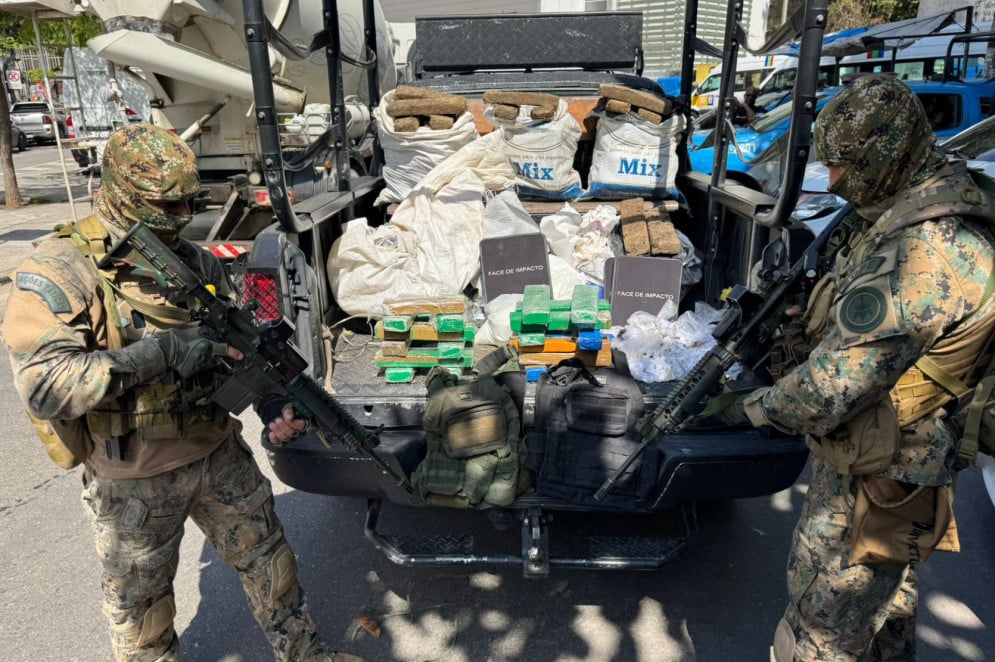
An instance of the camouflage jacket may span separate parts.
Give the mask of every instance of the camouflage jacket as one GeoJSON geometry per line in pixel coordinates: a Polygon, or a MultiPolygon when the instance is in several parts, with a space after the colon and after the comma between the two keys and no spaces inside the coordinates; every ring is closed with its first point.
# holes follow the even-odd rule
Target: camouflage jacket
{"type": "MultiPolygon", "coordinates": [[[[758,402],[764,422],[787,432],[824,437],[859,412],[890,396],[897,401],[896,385],[925,355],[943,355],[959,339],[970,338],[975,346],[987,338],[995,318],[995,297],[983,298],[995,261],[995,238],[988,223],[972,217],[948,216],[907,224],[886,213],[851,241],[838,258],[834,272],[835,288],[826,333],[805,361],[764,393],[758,402]]],[[[898,457],[884,475],[914,484],[939,485],[950,483],[958,436],[944,423],[945,410],[938,407],[902,428],[898,457]]],[[[961,163],[943,168],[928,184],[957,190],[971,187],[970,176],[961,163]]],[[[914,189],[895,196],[907,200],[916,193],[914,189]]]]}
{"type": "MultiPolygon", "coordinates": [[[[53,237],[43,241],[32,255],[11,274],[13,285],[1,331],[10,353],[15,387],[29,410],[36,418],[66,420],[86,416],[96,446],[88,461],[100,474],[115,478],[133,478],[158,474],[207,456],[239,427],[238,421],[219,408],[201,408],[197,418],[169,429],[160,424],[172,419],[185,391],[193,389],[170,370],[149,381],[138,376],[148,374],[148,364],[162,359],[114,350],[110,315],[131,318],[118,324],[125,336],[124,346],[157,328],[153,320],[142,320],[142,329],[119,297],[117,310],[109,313],[104,301],[109,295],[94,262],[66,239],[53,237]],[[117,411],[132,422],[128,454],[124,461],[111,461],[91,418],[95,412],[117,411]],[[135,414],[135,401],[144,388],[144,400],[154,403],[156,420],[159,437],[154,441],[141,437],[142,417],[135,414]]],[[[231,287],[219,259],[182,239],[176,249],[184,261],[222,293],[229,293],[231,287]]],[[[156,306],[170,301],[150,276],[138,274],[125,266],[112,275],[117,286],[136,299],[156,306]]],[[[214,375],[199,376],[200,390],[209,393],[214,375]]],[[[108,227],[112,234],[121,232],[108,227]]]]}

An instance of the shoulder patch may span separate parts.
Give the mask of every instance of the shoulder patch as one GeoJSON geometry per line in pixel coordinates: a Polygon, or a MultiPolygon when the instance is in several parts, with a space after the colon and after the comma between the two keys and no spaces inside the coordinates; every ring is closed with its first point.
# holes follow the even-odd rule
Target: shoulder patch
{"type": "Polygon", "coordinates": [[[865,260],[863,263],[855,272],[851,277],[851,280],[855,280],[865,275],[875,273],[884,265],[887,260],[885,256],[878,255],[865,260]]]}
{"type": "Polygon", "coordinates": [[[52,312],[57,314],[73,312],[67,296],[55,282],[42,275],[25,272],[18,272],[16,276],[15,285],[18,289],[34,292],[40,296],[52,312]]]}
{"type": "Polygon", "coordinates": [[[864,334],[874,330],[885,320],[889,309],[884,293],[877,288],[864,286],[858,288],[846,295],[840,306],[839,319],[840,324],[851,333],[864,334]]]}

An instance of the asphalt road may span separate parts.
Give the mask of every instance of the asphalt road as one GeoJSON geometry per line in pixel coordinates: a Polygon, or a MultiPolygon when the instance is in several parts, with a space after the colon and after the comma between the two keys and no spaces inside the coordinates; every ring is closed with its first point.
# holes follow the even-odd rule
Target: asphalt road
{"type": "MultiPolygon", "coordinates": [[[[274,478],[260,446],[253,443],[261,467],[274,481],[277,509],[298,559],[301,575],[324,638],[371,661],[444,662],[588,662],[763,661],[785,601],[784,566],[791,532],[807,485],[807,473],[791,488],[770,497],[699,506],[699,535],[688,551],[670,565],[654,572],[554,570],[546,580],[524,579],[519,568],[404,568],[393,565],[366,542],[362,529],[366,503],[361,500],[322,497],[292,490],[274,478]],[[381,634],[376,638],[355,623],[361,614],[379,623],[381,634]]],[[[109,645],[100,608],[99,568],[90,532],[80,504],[80,470],[64,471],[49,462],[28,424],[13,387],[6,350],[0,351],[0,415],[5,424],[0,502],[0,660],[13,662],[110,660],[109,645]]],[[[923,662],[995,660],[995,605],[989,591],[995,580],[995,510],[984,491],[979,471],[961,474],[956,509],[963,550],[960,554],[936,554],[920,568],[919,659],[923,662]]],[[[237,579],[192,524],[187,529],[176,583],[178,628],[185,660],[235,662],[273,659],[250,614],[237,579]]],[[[519,549],[519,530],[496,531],[476,513],[384,507],[382,529],[395,534],[474,532],[481,552],[509,553],[519,549]]],[[[68,216],[66,205],[43,205],[14,212],[0,210],[0,311],[2,315],[9,269],[54,222],[68,216]]],[[[668,518],[597,519],[556,514],[551,541],[553,552],[583,548],[585,533],[620,527],[646,532],[672,524],[668,518]]],[[[242,417],[250,443],[259,437],[260,426],[251,413],[242,417]]]]}
{"type": "MultiPolygon", "coordinates": [[[[74,200],[87,194],[88,177],[81,174],[68,149],[65,150],[66,170],[69,176],[69,187],[67,191],[62,164],[59,159],[59,151],[55,145],[30,145],[25,152],[14,151],[12,156],[18,181],[18,187],[24,200],[38,202],[63,202],[68,200],[71,193],[74,200]]],[[[0,177],[0,202],[5,202],[2,177],[0,177]]]]}

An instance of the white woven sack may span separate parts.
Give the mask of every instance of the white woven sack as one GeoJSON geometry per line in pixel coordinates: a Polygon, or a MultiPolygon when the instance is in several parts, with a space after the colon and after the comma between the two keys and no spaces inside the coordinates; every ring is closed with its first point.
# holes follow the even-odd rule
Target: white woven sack
{"type": "Polygon", "coordinates": [[[512,122],[493,117],[493,109],[488,108],[484,116],[501,131],[503,149],[516,172],[516,191],[521,198],[552,200],[573,200],[583,192],[580,175],[573,166],[581,129],[575,118],[569,113],[567,103],[560,98],[554,118],[547,120],[533,120],[529,115],[532,106],[522,106],[518,118],[512,122]]]}
{"type": "Polygon", "coordinates": [[[678,134],[685,129],[684,116],[676,114],[657,125],[628,114],[616,116],[602,115],[599,120],[588,180],[589,184],[585,197],[611,200],[638,197],[657,199],[671,196],[678,168],[676,145],[678,134]]]}
{"type": "Polygon", "coordinates": [[[457,118],[450,129],[437,130],[423,126],[412,132],[398,132],[394,130],[394,120],[386,112],[386,106],[393,98],[396,93],[392,90],[384,94],[373,113],[384,156],[383,174],[385,185],[375,202],[376,206],[402,201],[430,170],[464,146],[478,137],[472,114],[468,110],[457,118]]]}

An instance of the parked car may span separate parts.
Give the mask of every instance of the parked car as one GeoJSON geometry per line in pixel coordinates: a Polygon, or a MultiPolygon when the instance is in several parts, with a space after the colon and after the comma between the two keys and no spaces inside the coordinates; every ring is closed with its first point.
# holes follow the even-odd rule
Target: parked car
{"type": "Polygon", "coordinates": [[[11,143],[12,148],[22,153],[27,148],[28,140],[26,135],[23,130],[16,125],[11,123],[10,127],[11,143]]]}
{"type": "Polygon", "coordinates": [[[946,140],[941,145],[946,153],[968,160],[969,167],[981,170],[995,179],[995,114],[946,140]]]}
{"type": "Polygon", "coordinates": [[[16,102],[11,106],[10,113],[12,123],[21,128],[26,135],[28,140],[37,144],[56,141],[56,131],[58,131],[58,137],[63,138],[67,135],[65,114],[53,113],[46,102],[26,101],[24,102],[16,102]]]}
{"type": "MultiPolygon", "coordinates": [[[[777,106],[749,125],[737,127],[735,133],[735,145],[727,153],[726,168],[730,178],[736,179],[753,188],[769,192],[779,180],[779,166],[790,126],[793,103],[789,102],[777,106]],[[754,168],[759,163],[773,163],[777,165],[771,174],[754,168]]],[[[707,174],[711,174],[714,155],[713,130],[695,131],[691,136],[690,158],[693,170],[707,174]]],[[[841,88],[833,87],[819,91],[816,97],[816,114],[820,111],[841,88]]]]}
{"type": "MultiPolygon", "coordinates": [[[[790,122],[791,102],[773,108],[748,126],[738,127],[735,133],[735,146],[728,152],[727,166],[730,176],[755,189],[776,195],[790,122]]],[[[995,106],[995,80],[979,80],[955,81],[923,81],[907,83],[923,104],[935,133],[940,138],[949,138],[987,118],[995,106]]],[[[693,169],[707,174],[711,173],[714,150],[709,131],[696,131],[692,136],[690,156],[693,169]]],[[[841,87],[821,89],[817,94],[816,116],[836,93],[841,87]]]]}
{"type": "MultiPolygon", "coordinates": [[[[103,150],[104,143],[114,129],[108,125],[95,126],[88,124],[86,132],[76,126],[73,112],[67,116],[67,138],[76,139],[87,142],[82,143],[71,149],[71,155],[81,170],[92,166],[97,169],[93,174],[99,173],[99,165],[103,150]]],[[[123,113],[130,124],[144,122],[143,118],[129,108],[124,108],[123,113]]]]}

